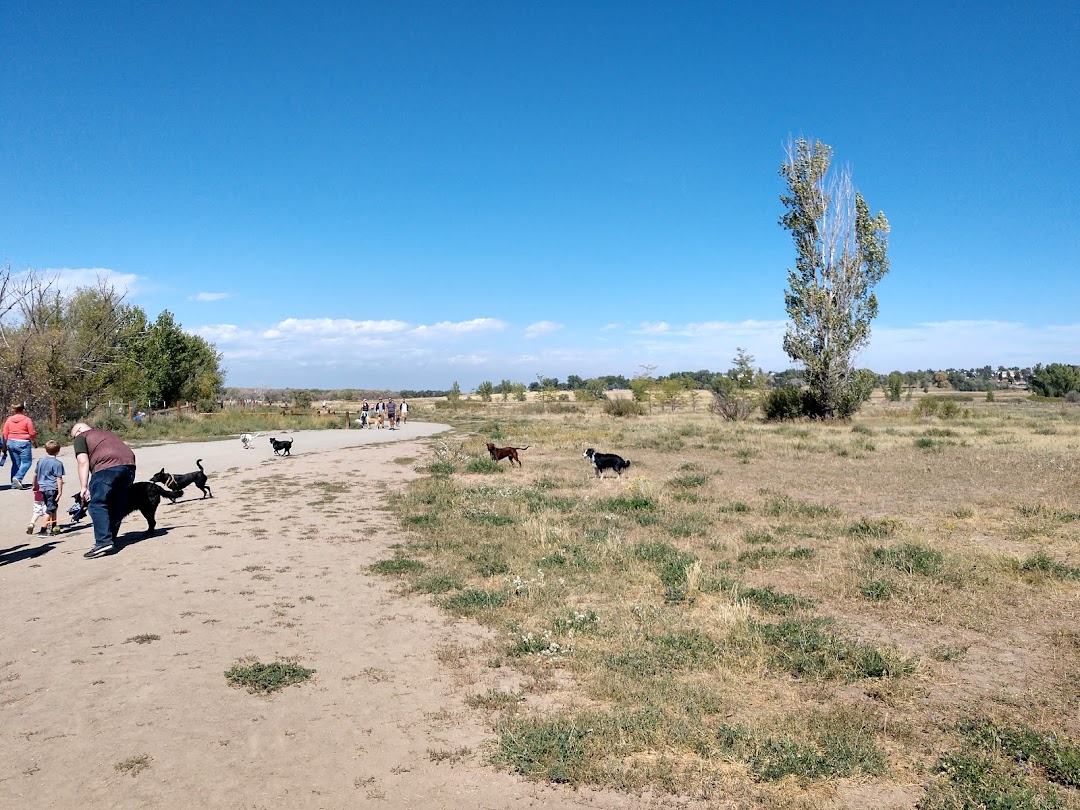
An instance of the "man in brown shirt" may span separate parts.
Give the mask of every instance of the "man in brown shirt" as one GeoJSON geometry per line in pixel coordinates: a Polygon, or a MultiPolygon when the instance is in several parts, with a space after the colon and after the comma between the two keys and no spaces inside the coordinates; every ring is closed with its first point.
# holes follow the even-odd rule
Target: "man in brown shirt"
{"type": "Polygon", "coordinates": [[[81,496],[88,509],[94,528],[94,547],[83,555],[88,559],[112,552],[121,521],[126,514],[130,487],[133,483],[136,469],[134,452],[119,436],[108,431],[91,428],[87,423],[75,423],[71,431],[77,463],[81,496]]]}

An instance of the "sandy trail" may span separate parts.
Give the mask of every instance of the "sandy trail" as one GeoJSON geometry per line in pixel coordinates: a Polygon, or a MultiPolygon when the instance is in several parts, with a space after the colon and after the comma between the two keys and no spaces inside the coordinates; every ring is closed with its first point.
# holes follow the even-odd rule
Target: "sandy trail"
{"type": "MultiPolygon", "coordinates": [[[[265,436],[246,452],[236,440],[137,448],[140,481],[164,465],[171,472],[193,471],[195,457],[203,459],[215,497],[201,501],[198,491],[158,511],[159,535],[139,540],[144,524],[137,514],[125,521],[119,553],[89,561],[81,555],[93,542],[88,520],[54,539],[25,535],[32,493],[1,490],[0,596],[4,624],[0,660],[0,808],[393,808],[657,807],[650,799],[534,785],[487,766],[482,743],[492,735],[483,717],[462,700],[500,684],[506,672],[477,665],[473,677],[445,665],[448,649],[460,657],[484,642],[484,630],[440,614],[426,597],[400,596],[391,581],[367,573],[366,566],[392,555],[391,545],[404,539],[381,508],[385,493],[415,476],[411,461],[428,455],[424,438],[446,427],[417,421],[401,431],[297,431],[292,459],[275,457],[265,436]],[[266,698],[227,685],[224,672],[245,655],[267,662],[290,657],[317,671],[314,679],[266,698]],[[150,766],[134,775],[115,766],[143,756],[150,766]],[[138,636],[158,636],[144,644],[131,640],[138,636]]],[[[62,453],[71,492],[78,484],[70,446],[62,453]]]]}

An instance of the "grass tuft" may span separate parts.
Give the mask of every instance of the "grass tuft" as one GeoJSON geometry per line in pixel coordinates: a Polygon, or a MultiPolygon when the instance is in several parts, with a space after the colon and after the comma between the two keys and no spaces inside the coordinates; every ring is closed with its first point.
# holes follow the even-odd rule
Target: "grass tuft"
{"type": "Polygon", "coordinates": [[[231,686],[245,687],[252,693],[269,694],[290,685],[302,682],[311,678],[315,671],[291,662],[276,661],[268,664],[257,662],[246,664],[237,664],[225,672],[225,677],[231,686]]]}

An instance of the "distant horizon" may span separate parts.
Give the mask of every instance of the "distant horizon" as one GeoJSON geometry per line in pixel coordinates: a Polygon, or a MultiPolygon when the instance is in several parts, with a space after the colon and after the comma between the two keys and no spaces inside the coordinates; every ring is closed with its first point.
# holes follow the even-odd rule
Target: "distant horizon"
{"type": "Polygon", "coordinates": [[[545,377],[725,367],[741,346],[764,368],[789,368],[783,349],[787,271],[796,261],[790,235],[780,227],[784,145],[799,136],[828,143],[869,205],[889,219],[891,271],[877,287],[880,312],[858,366],[881,369],[1080,362],[1080,154],[1072,136],[1080,127],[1079,4],[1053,0],[1035,6],[920,3],[898,6],[835,4],[802,9],[764,5],[619,3],[476,4],[297,6],[277,0],[177,8],[103,0],[90,10],[79,4],[7,4],[0,8],[8,68],[0,85],[0,260],[18,274],[30,267],[68,287],[108,279],[152,320],[167,309],[185,330],[216,345],[230,386],[326,388],[341,385],[394,389],[545,377]]]}

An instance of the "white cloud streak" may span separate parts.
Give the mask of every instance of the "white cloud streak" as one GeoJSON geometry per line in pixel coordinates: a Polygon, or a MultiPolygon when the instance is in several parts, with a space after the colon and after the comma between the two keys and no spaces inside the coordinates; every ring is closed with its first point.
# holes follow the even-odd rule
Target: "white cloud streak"
{"type": "Polygon", "coordinates": [[[526,327],[524,334],[526,338],[535,338],[540,336],[546,334],[560,330],[564,328],[564,324],[545,320],[533,323],[526,327]]]}

